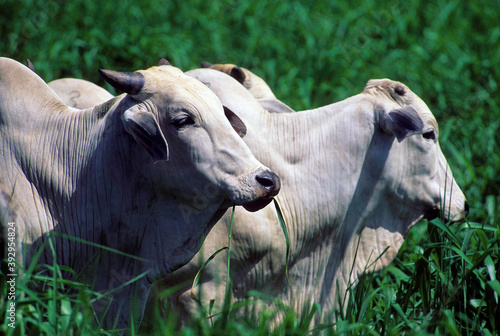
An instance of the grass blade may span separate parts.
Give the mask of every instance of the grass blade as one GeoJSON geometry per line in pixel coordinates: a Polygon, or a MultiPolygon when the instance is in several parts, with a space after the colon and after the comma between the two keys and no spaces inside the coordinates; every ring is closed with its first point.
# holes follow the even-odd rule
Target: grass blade
{"type": "Polygon", "coordinates": [[[281,227],[285,238],[286,244],[286,252],[285,269],[286,277],[288,282],[290,286],[293,286],[289,278],[288,273],[289,256],[290,252],[290,241],[285,221],[278,201],[276,197],[274,199],[274,203],[276,211],[279,221],[281,227]]]}
{"type": "Polygon", "coordinates": [[[198,271],[193,281],[191,288],[191,296],[195,301],[201,305],[203,304],[201,302],[194,293],[194,288],[198,285],[201,274],[201,273],[208,264],[221,252],[229,248],[226,246],[224,246],[213,253],[202,265],[198,271]]]}

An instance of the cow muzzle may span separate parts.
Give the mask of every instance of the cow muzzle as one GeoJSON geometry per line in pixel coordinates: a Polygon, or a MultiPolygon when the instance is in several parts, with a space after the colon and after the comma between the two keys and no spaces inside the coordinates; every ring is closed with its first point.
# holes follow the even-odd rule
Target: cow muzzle
{"type": "Polygon", "coordinates": [[[256,192],[257,199],[248,203],[242,205],[248,211],[254,212],[261,209],[269,204],[272,200],[278,193],[280,189],[280,179],[274,172],[261,169],[255,175],[255,181],[256,185],[257,193],[256,192]]]}
{"type": "Polygon", "coordinates": [[[467,201],[464,201],[463,207],[461,212],[455,214],[451,213],[450,214],[450,209],[442,210],[438,207],[434,207],[427,210],[424,214],[424,218],[428,220],[431,220],[440,217],[444,217],[445,221],[456,222],[463,220],[464,220],[464,218],[468,216],[469,210],[469,205],[467,201]]]}

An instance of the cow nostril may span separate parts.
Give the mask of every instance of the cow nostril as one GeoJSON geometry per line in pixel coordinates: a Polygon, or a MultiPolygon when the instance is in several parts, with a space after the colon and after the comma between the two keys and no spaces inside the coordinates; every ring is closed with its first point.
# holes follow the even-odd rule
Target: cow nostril
{"type": "Polygon", "coordinates": [[[257,175],[256,178],[257,182],[267,190],[273,197],[279,191],[280,187],[280,182],[278,177],[276,174],[269,172],[264,172],[264,173],[257,175]]]}
{"type": "Polygon", "coordinates": [[[256,176],[256,180],[263,186],[267,188],[271,188],[274,187],[274,184],[272,179],[268,176],[256,176]]]}
{"type": "Polygon", "coordinates": [[[469,213],[469,205],[467,201],[465,201],[464,206],[464,216],[467,217],[469,213]]]}

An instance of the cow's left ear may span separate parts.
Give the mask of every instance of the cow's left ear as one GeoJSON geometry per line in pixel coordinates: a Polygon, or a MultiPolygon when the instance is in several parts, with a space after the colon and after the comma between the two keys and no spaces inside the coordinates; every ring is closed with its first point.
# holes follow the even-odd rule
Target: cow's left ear
{"type": "Polygon", "coordinates": [[[155,163],[159,161],[167,161],[169,157],[168,145],[159,125],[152,113],[133,109],[128,109],[122,116],[122,120],[124,124],[126,131],[131,134],[136,141],[150,154],[155,163]]]}
{"type": "Polygon", "coordinates": [[[384,114],[381,121],[381,127],[388,132],[394,134],[398,141],[400,142],[410,135],[422,133],[423,131],[424,124],[417,111],[413,106],[409,105],[404,107],[392,110],[389,112],[384,114]]]}
{"type": "Polygon", "coordinates": [[[232,126],[239,136],[243,138],[246,134],[247,130],[246,126],[242,120],[231,110],[225,106],[223,106],[225,114],[232,126]]]}
{"type": "Polygon", "coordinates": [[[229,75],[235,79],[241,84],[243,84],[246,78],[246,76],[242,69],[240,67],[236,66],[232,68],[229,74],[229,75]]]}

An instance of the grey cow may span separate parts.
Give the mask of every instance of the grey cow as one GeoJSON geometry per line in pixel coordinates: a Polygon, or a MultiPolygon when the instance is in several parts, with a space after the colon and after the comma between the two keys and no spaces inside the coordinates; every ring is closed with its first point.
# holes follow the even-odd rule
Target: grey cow
{"type": "MultiPolygon", "coordinates": [[[[289,286],[285,276],[285,244],[274,208],[269,206],[255,213],[236,210],[234,225],[231,266],[234,300],[243,299],[249,290],[257,290],[269,294],[300,312],[305,305],[317,302],[321,304],[324,320],[330,320],[329,313],[336,305],[338,296],[343,297],[349,283],[354,283],[370,264],[370,270],[378,270],[390,263],[397,253],[409,229],[424,216],[433,216],[439,208],[448,220],[462,220],[469,209],[464,196],[456,183],[438,143],[439,132],[437,122],[426,104],[404,84],[386,79],[369,81],[363,92],[340,102],[317,109],[292,113],[270,113],[237,81],[223,73],[210,69],[198,69],[186,73],[201,81],[217,94],[222,103],[232,109],[247,125],[245,141],[256,156],[279,174],[282,182],[281,192],[277,199],[281,205],[290,237],[289,277],[293,287],[289,286]],[[386,252],[377,262],[373,263],[387,247],[386,252]]],[[[229,219],[227,214],[208,236],[199,254],[188,264],[165,279],[159,288],[166,288],[193,278],[202,261],[199,255],[207,256],[226,244],[229,219]]],[[[211,298],[223,303],[225,284],[226,262],[218,256],[205,270],[201,300],[206,307],[211,298]]],[[[171,299],[170,304],[189,316],[195,315],[200,310],[187,289],[171,299]]]]}
{"type": "MultiPolygon", "coordinates": [[[[110,299],[107,315],[103,317],[107,302],[98,302],[94,308],[108,327],[115,323],[118,328],[128,328],[130,315],[139,322],[151,284],[188,262],[198,250],[200,238],[207,233],[230,205],[235,204],[256,210],[268,204],[279,189],[279,178],[256,159],[228,121],[229,109],[225,111],[216,96],[202,84],[173,66],[159,66],[131,73],[101,70],[103,77],[116,88],[127,93],[92,108],[79,110],[69,107],[32,71],[12,59],[0,58],[0,178],[4,183],[5,191],[16,205],[16,223],[18,236],[26,255],[25,264],[30,262],[33,251],[45,246],[40,262],[50,263],[53,257],[46,243],[54,244],[57,261],[92,281],[97,290],[105,292],[143,274],[140,279],[122,289],[110,299]],[[99,244],[128,254],[123,255],[100,249],[99,244]]],[[[239,119],[231,118],[239,130],[243,127],[239,119]]]]}

